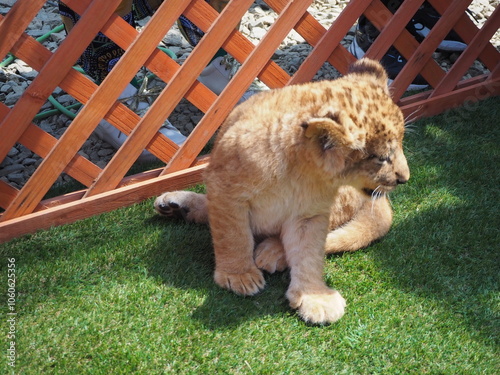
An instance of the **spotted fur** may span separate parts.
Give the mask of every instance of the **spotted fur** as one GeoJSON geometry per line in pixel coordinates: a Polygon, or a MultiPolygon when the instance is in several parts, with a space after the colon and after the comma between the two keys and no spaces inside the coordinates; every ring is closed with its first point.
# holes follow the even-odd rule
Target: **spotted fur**
{"type": "Polygon", "coordinates": [[[216,284],[242,295],[254,295],[265,287],[262,269],[271,272],[290,268],[291,281],[286,295],[291,305],[304,320],[315,323],[334,322],[344,315],[345,301],[339,292],[327,287],[323,279],[324,253],[355,250],[384,235],[391,225],[392,213],[385,195],[409,179],[409,171],[402,147],[404,128],[403,115],[389,95],[386,73],[378,62],[363,58],[352,66],[349,74],[334,81],[323,81],[285,87],[256,95],[234,109],[219,132],[205,176],[207,196],[183,192],[166,193],[158,198],[155,205],[159,213],[170,214],[172,210],[189,221],[209,222],[213,240],[216,264],[214,277],[216,284]]]}

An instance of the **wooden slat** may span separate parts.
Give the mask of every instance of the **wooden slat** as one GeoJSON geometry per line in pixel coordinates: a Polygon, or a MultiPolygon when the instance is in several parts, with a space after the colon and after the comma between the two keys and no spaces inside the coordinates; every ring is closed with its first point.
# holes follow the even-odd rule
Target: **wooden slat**
{"type": "Polygon", "coordinates": [[[455,0],[445,12],[423,41],[418,47],[414,54],[410,57],[394,81],[392,87],[392,96],[396,102],[404,93],[414,78],[424,66],[427,61],[431,58],[432,54],[451,29],[458,19],[465,11],[471,0],[455,0]]]}
{"type": "Polygon", "coordinates": [[[18,194],[19,190],[13,187],[2,180],[0,180],[0,207],[5,209],[16,196],[18,194]]]}
{"type": "Polygon", "coordinates": [[[273,54],[280,43],[297,22],[310,4],[311,1],[295,2],[291,2],[282,12],[258,45],[252,52],[248,58],[214,103],[211,108],[202,119],[198,125],[193,131],[186,141],[184,147],[178,152],[167,166],[162,174],[163,175],[177,171],[190,166],[194,161],[196,157],[241,97],[256,75],[261,71],[273,54]]]}
{"type": "MultiPolygon", "coordinates": [[[[313,48],[321,39],[327,30],[310,14],[306,12],[297,23],[294,28],[313,48]]],[[[338,45],[329,57],[327,61],[341,73],[344,74],[348,71],[348,67],[356,60],[353,55],[346,50],[342,45],[338,45]]],[[[268,5],[278,13],[282,11],[287,4],[287,0],[267,0],[268,5]]]]}
{"type": "MultiPolygon", "coordinates": [[[[142,65],[142,58],[149,55],[156,46],[158,39],[152,40],[146,40],[144,36],[148,37],[150,33],[141,33],[131,47],[123,56],[89,100],[88,105],[84,106],[78,115],[62,136],[56,146],[42,163],[5,212],[1,220],[8,220],[32,212],[53,183],[83,144],[98,123],[108,111],[131,79],[142,65]]],[[[165,18],[160,31],[166,32],[178,18],[184,7],[188,5],[189,0],[172,0],[162,4],[156,13],[160,16],[165,18]]],[[[85,15],[93,16],[92,9],[93,3],[72,30],[63,44],[69,40],[72,36],[85,31],[76,29],[80,25],[84,25],[85,15]]],[[[108,19],[112,15],[108,14],[108,19]]],[[[53,60],[52,58],[47,65],[53,60]]],[[[17,108],[18,104],[13,108],[17,108]]]]}
{"type": "MultiPolygon", "coordinates": [[[[221,13],[219,20],[205,36],[194,49],[181,68],[158,97],[119,150],[115,155],[99,177],[86,193],[86,197],[94,195],[116,187],[121,179],[129,169],[154,134],[162,124],[164,120],[175,108],[176,104],[180,101],[191,85],[210,61],[221,45],[233,31],[248,8],[254,0],[241,0],[237,2],[230,2],[221,13]]],[[[148,26],[138,38],[149,38],[146,33],[154,27],[154,22],[163,24],[165,20],[161,18],[160,8],[153,17],[148,26]]],[[[180,149],[180,153],[189,146],[185,145],[180,149]]]]}
{"type": "Polygon", "coordinates": [[[448,110],[462,105],[465,100],[474,101],[482,100],[487,98],[500,95],[500,79],[492,81],[485,81],[472,85],[468,85],[462,88],[457,88],[456,90],[428,99],[402,106],[401,108],[405,116],[415,113],[414,119],[436,115],[442,113],[444,109],[448,110]]]}
{"type": "MultiPolygon", "coordinates": [[[[198,26],[202,31],[207,32],[214,21],[217,13],[214,9],[209,6],[205,0],[197,0],[193,2],[193,6],[186,9],[184,15],[198,26]]],[[[222,46],[231,56],[242,64],[255,47],[241,32],[235,32],[226,40],[222,46]]],[[[286,84],[290,77],[285,71],[274,62],[270,61],[268,66],[257,76],[270,88],[277,88],[282,87],[286,84]]]]}
{"type": "MultiPolygon", "coordinates": [[[[32,0],[30,1],[17,1],[2,20],[0,20],[0,35],[2,35],[2,39],[0,45],[0,56],[5,56],[16,42],[20,34],[22,34],[46,1],[44,0],[32,0]]],[[[0,155],[0,160],[3,159],[0,155]]]]}
{"type": "Polygon", "coordinates": [[[491,38],[499,28],[500,24],[500,8],[496,8],[493,13],[468,45],[465,50],[456,61],[446,75],[446,79],[442,80],[438,86],[433,91],[430,96],[430,98],[444,94],[454,89],[454,88],[466,71],[467,71],[481,51],[485,48],[491,38]]]}
{"type": "Polygon", "coordinates": [[[382,29],[380,33],[368,49],[366,54],[367,56],[377,60],[381,60],[391,46],[396,40],[406,26],[410,21],[415,13],[422,4],[424,0],[418,0],[416,1],[404,1],[399,8],[382,29]]]}
{"type": "MultiPolygon", "coordinates": [[[[374,0],[364,13],[377,29],[383,29],[386,20],[391,18],[392,14],[379,0],[374,0]]],[[[395,40],[393,44],[398,51],[408,60],[415,52],[419,46],[419,45],[415,38],[404,28],[395,40]]],[[[445,74],[439,65],[434,60],[430,59],[425,61],[420,73],[427,81],[432,86],[436,85],[444,76],[445,74]]],[[[391,85],[394,90],[399,83],[395,80],[391,85]]],[[[405,91],[409,84],[409,83],[404,87],[400,87],[401,90],[405,91]]],[[[417,74],[416,72],[414,76],[411,77],[410,82],[414,79],[417,74]]],[[[372,48],[371,53],[375,52],[372,48]]]]}
{"type": "MultiPolygon", "coordinates": [[[[25,34],[20,36],[19,40],[13,47],[13,53],[18,57],[30,65],[34,70],[41,70],[52,55],[46,48],[32,38],[25,34]]],[[[85,104],[96,89],[97,85],[84,75],[72,69],[68,73],[58,86],[80,102],[85,104]]],[[[128,136],[139,120],[139,116],[122,104],[117,104],[104,118],[128,136]]],[[[177,148],[171,141],[160,133],[157,133],[147,148],[155,155],[166,163],[171,159],[177,148]]],[[[114,19],[113,24],[123,22],[122,26],[129,26],[122,18],[118,17],[114,19]]],[[[131,37],[129,44],[136,38],[131,37]]],[[[65,3],[68,3],[75,0],[69,0],[65,3]]],[[[162,52],[163,57],[168,57],[162,52]]],[[[161,58],[160,63],[165,61],[161,58]]],[[[216,96],[210,92],[214,97],[216,96]]]]}
{"type": "MultiPolygon", "coordinates": [[[[169,82],[177,71],[180,69],[180,65],[178,64],[167,55],[159,50],[155,50],[144,64],[150,70],[165,82],[169,82]]],[[[102,31],[119,46],[126,51],[139,34],[139,32],[130,30],[127,26],[128,24],[122,19],[118,17],[115,21],[104,26],[102,31]]],[[[202,111],[205,112],[215,99],[215,95],[207,87],[196,81],[192,89],[197,90],[195,95],[186,94],[186,98],[202,111]]],[[[71,4],[71,7],[78,11],[82,9],[82,5],[79,0],[66,0],[66,4],[71,4]]],[[[189,9],[185,9],[184,13],[191,13],[191,9],[196,6],[190,6],[189,9]]],[[[203,4],[208,6],[214,12],[218,15],[215,11],[202,0],[203,4]]],[[[217,17],[212,15],[214,20],[217,17]]]]}
{"type": "Polygon", "coordinates": [[[499,78],[500,78],[500,63],[498,63],[496,67],[492,70],[490,75],[489,80],[495,80],[499,78]]]}
{"type": "Polygon", "coordinates": [[[325,32],[312,51],[298,69],[294,75],[287,84],[295,84],[310,81],[339,44],[352,26],[356,21],[359,15],[370,5],[366,2],[358,2],[350,2],[347,6],[331,26],[327,32],[325,32]]]}
{"type": "Polygon", "coordinates": [[[0,160],[3,160],[16,141],[26,129],[39,109],[62,80],[63,73],[69,71],[74,63],[116,8],[121,0],[110,0],[104,3],[95,0],[89,7],[75,27],[73,32],[62,42],[60,46],[41,70],[39,74],[27,88],[14,107],[0,124],[0,133],[4,133],[0,145],[0,160]]]}
{"type": "Polygon", "coordinates": [[[201,181],[201,175],[206,165],[201,165],[192,168],[186,169],[180,172],[153,179],[137,184],[116,189],[116,190],[73,202],[64,204],[35,213],[28,214],[22,217],[0,222],[0,242],[7,241],[20,235],[26,233],[33,232],[40,229],[47,229],[53,226],[70,223],[90,216],[120,208],[148,198],[153,195],[159,195],[164,191],[182,189],[195,184],[201,181]]]}
{"type": "MultiPolygon", "coordinates": [[[[478,32],[478,28],[467,14],[462,14],[454,27],[454,29],[461,38],[463,39],[465,43],[470,44],[474,35],[478,32]]],[[[498,62],[498,50],[489,42],[481,53],[480,52],[479,58],[486,66],[490,70],[494,69],[498,62]]],[[[430,0],[430,2],[435,9],[442,15],[447,8],[451,4],[452,0],[430,0]]]]}

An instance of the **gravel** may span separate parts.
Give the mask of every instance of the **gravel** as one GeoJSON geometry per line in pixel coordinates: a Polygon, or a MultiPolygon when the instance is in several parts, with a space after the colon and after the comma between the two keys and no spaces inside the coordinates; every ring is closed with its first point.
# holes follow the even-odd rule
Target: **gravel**
{"type": "MultiPolygon", "coordinates": [[[[0,179],[20,189],[42,161],[38,156],[20,144],[16,144],[0,164],[0,179]]],[[[15,60],[7,66],[0,68],[0,101],[11,108],[16,103],[26,88],[38,73],[21,60],[15,60]]],[[[277,16],[263,1],[257,0],[241,21],[240,31],[256,45],[273,23],[277,16]]],[[[273,60],[290,74],[294,73],[312,49],[298,33],[292,31],[284,41],[274,55],[273,60]]],[[[27,33],[34,38],[43,36],[61,24],[55,1],[47,1],[37,16],[28,27],[27,33]]],[[[169,118],[170,122],[186,135],[190,133],[204,114],[183,98],[169,118]]],[[[308,10],[326,29],[330,26],[348,2],[347,0],[315,0],[308,10]]],[[[116,150],[93,134],[85,143],[80,152],[84,156],[99,166],[104,167],[116,150]]],[[[180,63],[184,61],[192,50],[175,24],[163,40],[164,45],[176,54],[180,63]]],[[[62,135],[71,122],[71,117],[58,113],[47,117],[33,120],[40,128],[58,138],[62,135]]],[[[477,24],[481,26],[498,5],[500,0],[474,0],[469,7],[473,14],[477,24]]],[[[444,68],[448,68],[458,57],[457,53],[436,52],[433,56],[444,68]]],[[[53,52],[65,37],[65,31],[61,31],[50,36],[42,43],[53,52]]],[[[336,78],[339,74],[332,66],[326,63],[315,76],[315,80],[336,78]]],[[[66,107],[76,103],[76,100],[57,87],[53,94],[57,101],[66,107]]],[[[476,61],[467,74],[466,78],[484,73],[485,69],[481,63],[476,61]]],[[[6,14],[16,0],[0,0],[0,14],[6,14]]],[[[351,43],[353,36],[352,28],[342,42],[346,46],[351,43]]],[[[492,40],[497,49],[500,47],[500,33],[497,31],[492,40]]],[[[73,180],[63,173],[55,184],[60,184],[73,180]]],[[[50,110],[55,107],[48,101],[40,111],[50,110]]],[[[162,86],[161,82],[153,79],[149,84],[162,86]]],[[[139,29],[146,23],[148,19],[140,21],[139,29]]],[[[76,109],[70,111],[75,113],[76,109]]]]}

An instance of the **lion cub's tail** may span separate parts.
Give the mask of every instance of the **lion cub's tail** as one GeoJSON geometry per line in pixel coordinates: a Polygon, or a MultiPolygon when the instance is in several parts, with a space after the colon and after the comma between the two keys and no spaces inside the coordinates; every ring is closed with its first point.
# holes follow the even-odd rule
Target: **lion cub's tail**
{"type": "Polygon", "coordinates": [[[342,225],[335,228],[329,232],[326,239],[325,250],[326,254],[355,251],[367,247],[370,243],[383,237],[390,229],[392,222],[392,211],[388,198],[382,197],[376,200],[366,200],[355,214],[351,220],[342,225]]]}

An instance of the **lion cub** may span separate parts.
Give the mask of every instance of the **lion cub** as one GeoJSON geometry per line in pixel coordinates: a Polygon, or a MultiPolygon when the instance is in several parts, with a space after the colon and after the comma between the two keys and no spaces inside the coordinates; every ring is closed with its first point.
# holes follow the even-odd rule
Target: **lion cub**
{"type": "Polygon", "coordinates": [[[392,101],[387,86],[387,76],[380,63],[364,58],[352,65],[349,74],[334,81],[323,81],[291,86],[258,94],[235,108],[221,127],[205,175],[207,195],[185,192],[166,193],[156,199],[155,206],[158,212],[167,215],[180,214],[190,221],[209,222],[214,246],[216,264],[214,278],[218,285],[242,295],[254,295],[264,288],[265,281],[261,269],[272,272],[289,267],[291,279],[286,295],[292,308],[296,308],[305,321],[322,324],[336,321],[344,315],[345,301],[339,292],[329,288],[323,280],[324,252],[356,250],[385,234],[390,226],[393,214],[384,195],[409,179],[409,171],[402,147],[404,124],[402,112],[392,101]]]}

